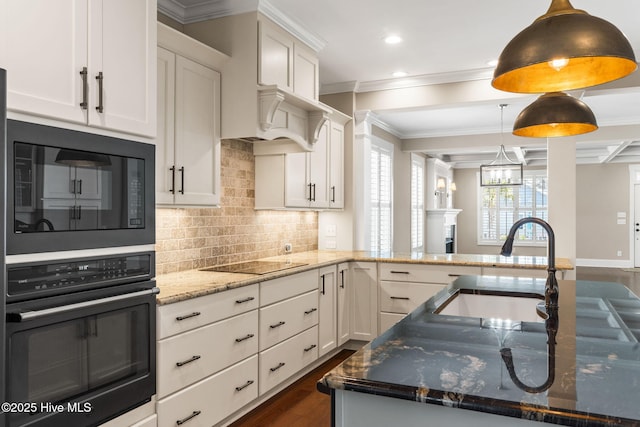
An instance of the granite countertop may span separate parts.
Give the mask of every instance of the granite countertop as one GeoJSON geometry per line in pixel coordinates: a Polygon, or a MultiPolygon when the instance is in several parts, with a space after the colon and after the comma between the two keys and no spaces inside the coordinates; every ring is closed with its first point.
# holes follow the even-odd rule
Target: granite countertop
{"type": "Polygon", "coordinates": [[[327,393],[334,389],[347,390],[537,421],[576,426],[640,426],[640,406],[637,401],[640,383],[640,299],[622,285],[614,283],[561,280],[555,352],[549,351],[547,322],[539,321],[503,322],[495,319],[434,314],[439,308],[460,293],[501,295],[515,292],[542,298],[545,279],[480,276],[462,276],[395,325],[324,376],[318,384],[318,389],[327,393]],[[547,390],[526,391],[516,384],[518,380],[528,386],[541,386],[549,377],[548,363],[555,363],[554,378],[547,390]],[[512,348],[514,368],[517,380],[512,379],[500,354],[500,348],[512,348]]]}
{"type": "MultiPolygon", "coordinates": [[[[191,270],[159,275],[156,279],[157,285],[161,291],[157,299],[159,305],[168,304],[244,286],[308,270],[343,262],[355,261],[409,263],[422,264],[498,267],[532,269],[545,269],[547,265],[547,257],[521,256],[505,257],[497,255],[460,254],[386,253],[379,253],[364,251],[321,251],[318,250],[265,258],[260,261],[280,261],[305,264],[305,265],[263,275],[232,273],[225,273],[197,270],[191,270]]],[[[556,258],[556,268],[561,271],[574,269],[569,260],[562,258],[556,258]]]]}

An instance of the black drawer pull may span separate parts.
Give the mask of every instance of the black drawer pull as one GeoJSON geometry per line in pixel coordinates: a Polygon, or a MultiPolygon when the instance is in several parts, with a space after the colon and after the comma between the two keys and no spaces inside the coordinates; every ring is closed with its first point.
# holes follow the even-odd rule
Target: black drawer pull
{"type": "Polygon", "coordinates": [[[249,339],[255,336],[253,335],[255,334],[247,334],[247,335],[241,338],[237,338],[234,340],[238,343],[249,339]]]}
{"type": "Polygon", "coordinates": [[[318,310],[316,309],[318,308],[313,308],[304,312],[305,315],[308,315],[318,310]]]}
{"type": "Polygon", "coordinates": [[[256,298],[254,297],[248,297],[243,299],[237,300],[236,299],[236,304],[240,304],[252,301],[256,298]]]}
{"type": "Polygon", "coordinates": [[[181,425],[187,422],[197,416],[201,414],[201,411],[193,411],[193,413],[185,418],[181,420],[177,420],[176,423],[177,425],[181,425]]]}
{"type": "Polygon", "coordinates": [[[304,348],[304,352],[308,352],[312,350],[318,346],[314,344],[312,344],[312,345],[306,348],[304,348]]]}
{"type": "Polygon", "coordinates": [[[410,298],[408,297],[400,297],[390,296],[390,299],[399,300],[410,300],[410,298]]]}
{"type": "Polygon", "coordinates": [[[283,362],[281,362],[275,367],[270,368],[270,371],[273,372],[277,371],[278,370],[284,366],[285,366],[285,363],[283,362]]]}
{"type": "Polygon", "coordinates": [[[287,322],[283,321],[280,321],[279,323],[272,325],[268,326],[271,328],[269,329],[274,329],[284,325],[287,322]]]}
{"type": "Polygon", "coordinates": [[[253,384],[255,382],[252,380],[248,380],[245,384],[241,386],[235,387],[235,389],[237,392],[241,391],[246,388],[253,384]]]}
{"type": "Polygon", "coordinates": [[[187,315],[175,317],[177,321],[181,321],[190,318],[195,317],[201,315],[201,313],[199,312],[194,312],[192,313],[187,315]]]}
{"type": "Polygon", "coordinates": [[[202,357],[198,355],[194,355],[193,357],[185,361],[181,362],[177,362],[176,365],[179,367],[181,367],[185,365],[193,362],[201,358],[202,357]]]}
{"type": "Polygon", "coordinates": [[[399,271],[391,270],[390,273],[395,274],[404,274],[408,275],[411,273],[407,271],[399,271]]]}
{"type": "Polygon", "coordinates": [[[460,274],[453,274],[451,273],[447,275],[450,277],[459,277],[462,275],[460,274]]]}

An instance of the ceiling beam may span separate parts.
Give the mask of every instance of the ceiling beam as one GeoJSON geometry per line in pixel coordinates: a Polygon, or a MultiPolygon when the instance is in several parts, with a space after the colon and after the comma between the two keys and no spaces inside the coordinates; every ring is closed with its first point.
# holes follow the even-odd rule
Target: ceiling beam
{"type": "Polygon", "coordinates": [[[610,152],[605,156],[598,157],[601,164],[608,163],[610,162],[630,145],[633,141],[624,141],[616,146],[610,146],[606,149],[610,152]]]}

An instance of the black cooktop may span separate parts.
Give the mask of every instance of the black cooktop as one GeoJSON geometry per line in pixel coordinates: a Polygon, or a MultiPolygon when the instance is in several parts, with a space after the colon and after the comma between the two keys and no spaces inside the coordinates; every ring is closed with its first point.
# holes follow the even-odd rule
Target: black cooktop
{"type": "Polygon", "coordinates": [[[201,271],[224,272],[233,273],[256,274],[260,275],[306,265],[305,263],[295,263],[283,261],[250,261],[248,262],[244,262],[212,267],[201,269],[201,271]]]}

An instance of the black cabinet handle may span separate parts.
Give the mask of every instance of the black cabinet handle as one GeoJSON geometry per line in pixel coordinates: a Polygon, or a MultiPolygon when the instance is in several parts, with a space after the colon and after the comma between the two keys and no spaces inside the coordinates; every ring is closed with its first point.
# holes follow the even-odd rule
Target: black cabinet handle
{"type": "Polygon", "coordinates": [[[96,75],[96,79],[98,82],[98,105],[96,109],[99,113],[103,113],[104,111],[103,98],[103,85],[104,79],[103,72],[99,72],[97,76],[96,75]]]}
{"type": "Polygon", "coordinates": [[[284,325],[287,322],[283,321],[280,321],[279,323],[272,325],[268,326],[271,328],[269,329],[274,329],[284,325]]]}
{"type": "Polygon", "coordinates": [[[345,288],[344,279],[344,270],[342,270],[340,271],[341,279],[341,283],[340,287],[343,288],[345,288]]]}
{"type": "Polygon", "coordinates": [[[77,218],[75,219],[81,220],[82,218],[82,206],[80,205],[78,206],[77,207],[77,218]]]}
{"type": "Polygon", "coordinates": [[[462,275],[458,274],[454,274],[450,273],[449,275],[448,273],[448,277],[459,277],[462,275]]]}
{"type": "Polygon", "coordinates": [[[305,315],[308,315],[318,310],[316,309],[318,308],[312,308],[312,309],[305,311],[304,312],[305,315]]]}
{"type": "Polygon", "coordinates": [[[252,380],[248,380],[245,384],[241,386],[235,387],[235,389],[237,392],[241,391],[246,388],[253,384],[255,382],[252,380]]]}
{"type": "Polygon", "coordinates": [[[335,188],[336,188],[335,186],[331,186],[331,190],[332,194],[331,198],[331,202],[335,203],[336,199],[335,201],[335,188]]]}
{"type": "Polygon", "coordinates": [[[253,297],[249,297],[242,299],[234,301],[237,303],[235,304],[240,304],[252,301],[256,298],[253,297]]]}
{"type": "Polygon", "coordinates": [[[184,194],[184,173],[185,169],[186,168],[182,167],[178,170],[181,172],[181,189],[178,191],[182,194],[184,194]]]}
{"type": "Polygon", "coordinates": [[[192,419],[197,416],[201,414],[201,411],[193,411],[193,413],[187,417],[181,420],[177,420],[176,423],[177,425],[181,425],[192,419]]]}
{"type": "Polygon", "coordinates": [[[404,274],[408,275],[411,273],[407,271],[399,271],[391,270],[390,273],[395,274],[404,274]]]}
{"type": "Polygon", "coordinates": [[[171,187],[169,191],[171,194],[175,194],[175,173],[176,169],[175,166],[173,166],[168,169],[171,171],[172,175],[171,183],[171,187]]]}
{"type": "Polygon", "coordinates": [[[304,352],[308,352],[312,350],[318,346],[314,344],[312,344],[312,345],[306,348],[304,348],[304,352]]]}
{"type": "Polygon", "coordinates": [[[283,362],[281,362],[275,367],[270,368],[270,371],[273,372],[277,371],[278,370],[284,366],[285,366],[285,363],[283,362]]]}
{"type": "Polygon", "coordinates": [[[81,109],[86,110],[88,109],[88,80],[87,82],[88,71],[87,67],[83,67],[80,73],[82,81],[82,102],[78,105],[80,105],[81,109]]]}
{"type": "Polygon", "coordinates": [[[185,365],[193,362],[200,359],[202,357],[198,355],[194,355],[194,356],[187,360],[182,362],[178,362],[177,361],[176,366],[181,367],[185,365]]]}
{"type": "Polygon", "coordinates": [[[390,296],[390,299],[399,300],[410,300],[410,298],[408,297],[400,297],[390,296]]]}
{"type": "Polygon", "coordinates": [[[316,184],[314,184],[316,183],[312,184],[313,192],[313,197],[312,201],[316,201],[316,184]]]}
{"type": "Polygon", "coordinates": [[[187,315],[175,317],[177,321],[181,321],[190,318],[195,317],[201,315],[201,313],[199,312],[194,312],[192,313],[187,315]]]}
{"type": "Polygon", "coordinates": [[[322,289],[321,291],[322,295],[325,295],[325,275],[320,276],[322,277],[322,289]]]}
{"type": "Polygon", "coordinates": [[[312,197],[312,184],[310,183],[308,184],[309,190],[309,194],[308,201],[312,201],[313,200],[312,197]]]}
{"type": "Polygon", "coordinates": [[[245,336],[240,338],[236,338],[235,340],[237,343],[242,342],[251,338],[255,336],[254,334],[248,334],[245,336]]]}

